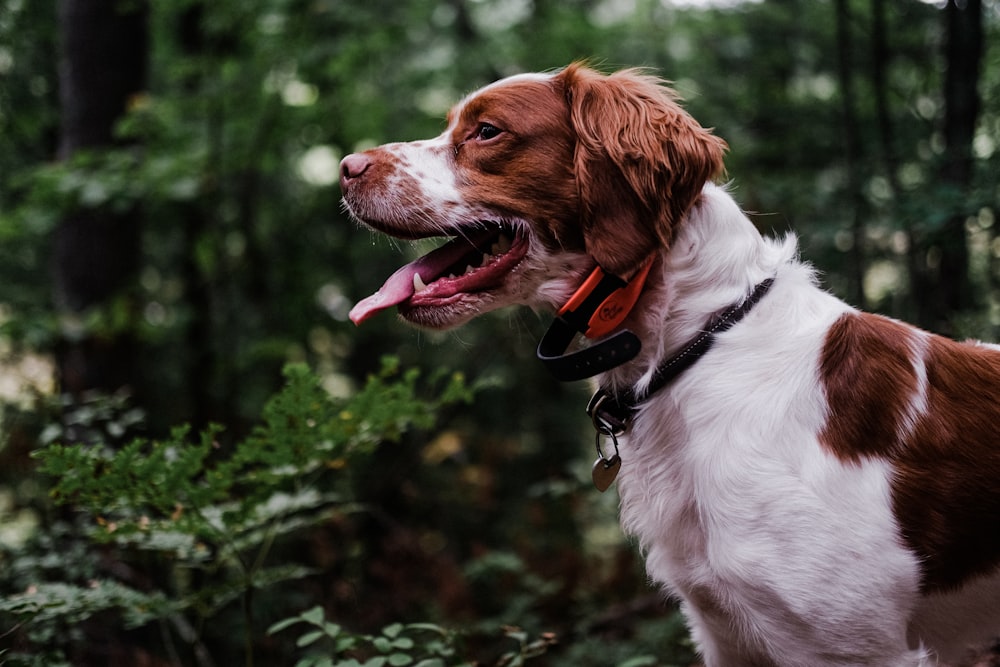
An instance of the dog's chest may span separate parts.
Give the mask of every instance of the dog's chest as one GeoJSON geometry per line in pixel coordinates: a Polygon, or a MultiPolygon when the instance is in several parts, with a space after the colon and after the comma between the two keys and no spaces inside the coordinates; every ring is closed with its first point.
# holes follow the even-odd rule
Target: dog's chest
{"type": "Polygon", "coordinates": [[[820,389],[807,390],[807,382],[789,392],[788,380],[742,385],[729,376],[711,389],[717,400],[708,403],[702,393],[675,387],[676,393],[641,412],[621,449],[623,462],[618,482],[623,528],[640,541],[650,577],[723,626],[764,613],[747,611],[755,604],[780,611],[780,619],[797,619],[805,624],[819,612],[841,605],[848,611],[870,596],[867,582],[872,576],[886,583],[885,599],[905,599],[914,588],[917,573],[914,558],[901,548],[889,498],[890,469],[877,461],[859,465],[842,465],[822,447],[816,435],[825,416],[820,389]]]}
{"type": "Polygon", "coordinates": [[[693,564],[706,562],[707,537],[703,514],[704,504],[699,498],[705,491],[699,480],[705,475],[697,461],[692,461],[687,447],[690,436],[680,414],[664,411],[653,424],[638,423],[621,443],[623,461],[618,481],[618,489],[621,499],[620,519],[625,532],[637,538],[645,554],[650,575],[659,582],[675,586],[683,573],[690,570],[693,564]]]}
{"type": "MultiPolygon", "coordinates": [[[[817,437],[826,417],[825,397],[811,370],[798,373],[789,370],[776,378],[777,359],[760,352],[754,361],[721,343],[716,353],[642,408],[621,448],[622,466],[618,482],[623,528],[638,539],[647,556],[647,568],[653,578],[674,588],[686,579],[715,578],[748,549],[795,543],[803,552],[800,557],[810,559],[808,536],[824,529],[820,516],[831,516],[826,529],[838,531],[845,512],[862,512],[865,508],[841,503],[845,483],[848,489],[873,474],[878,489],[884,488],[882,472],[841,467],[821,446],[817,437]],[[737,368],[736,359],[742,359],[743,374],[719,372],[719,368],[737,368]]],[[[811,363],[797,363],[794,368],[814,369],[811,363]]]]}

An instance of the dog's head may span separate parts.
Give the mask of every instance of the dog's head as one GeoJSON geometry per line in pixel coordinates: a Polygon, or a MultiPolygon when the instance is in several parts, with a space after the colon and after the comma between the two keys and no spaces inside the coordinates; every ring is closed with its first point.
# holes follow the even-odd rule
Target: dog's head
{"type": "Polygon", "coordinates": [[[508,77],[467,96],[449,112],[447,129],[436,139],[386,145],[345,157],[340,168],[345,207],[353,217],[379,231],[405,240],[447,235],[452,241],[395,272],[377,293],[357,304],[350,317],[357,323],[394,304],[406,320],[425,327],[442,328],[458,325],[482,312],[517,303],[558,307],[597,263],[607,272],[627,278],[658,248],[668,247],[680,220],[697,199],[705,183],[721,172],[724,142],[707,131],[678,105],[675,95],[656,78],[631,69],[606,76],[576,63],[554,74],[531,74],[508,77]]]}

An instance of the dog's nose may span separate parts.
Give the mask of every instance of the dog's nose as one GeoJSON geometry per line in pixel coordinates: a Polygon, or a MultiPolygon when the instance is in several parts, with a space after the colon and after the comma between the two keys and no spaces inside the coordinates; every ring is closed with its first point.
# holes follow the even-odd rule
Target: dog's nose
{"type": "Polygon", "coordinates": [[[363,154],[350,154],[343,158],[340,164],[340,182],[342,189],[347,187],[350,183],[363,175],[372,164],[370,158],[363,154]]]}

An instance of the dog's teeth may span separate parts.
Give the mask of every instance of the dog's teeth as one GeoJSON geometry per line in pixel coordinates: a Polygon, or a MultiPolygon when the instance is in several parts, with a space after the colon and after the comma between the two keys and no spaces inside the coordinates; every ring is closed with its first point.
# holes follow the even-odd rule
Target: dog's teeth
{"type": "Polygon", "coordinates": [[[495,254],[503,254],[507,252],[511,249],[512,245],[511,240],[507,236],[502,234],[499,239],[498,243],[494,245],[496,249],[495,254]]]}
{"type": "Polygon", "coordinates": [[[426,289],[426,285],[419,274],[420,273],[414,273],[413,278],[413,283],[414,291],[419,292],[426,289]]]}
{"type": "Polygon", "coordinates": [[[481,259],[480,266],[482,266],[486,264],[490,261],[490,255],[485,253],[484,252],[481,259]]]}
{"type": "Polygon", "coordinates": [[[471,273],[477,269],[471,265],[467,265],[467,266],[463,274],[463,275],[467,275],[471,273]]]}
{"type": "Polygon", "coordinates": [[[502,254],[499,243],[493,243],[490,249],[490,254],[496,256],[502,254]]]}

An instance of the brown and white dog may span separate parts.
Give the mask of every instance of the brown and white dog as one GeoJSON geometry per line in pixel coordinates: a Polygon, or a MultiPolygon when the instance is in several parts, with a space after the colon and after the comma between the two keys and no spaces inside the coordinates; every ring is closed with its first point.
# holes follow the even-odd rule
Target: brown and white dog
{"type": "Polygon", "coordinates": [[[394,305],[411,324],[435,328],[456,326],[485,311],[517,303],[548,310],[563,307],[597,267],[633,286],[637,299],[597,340],[628,328],[642,344],[637,356],[597,377],[605,392],[635,397],[620,444],[621,522],[641,543],[650,576],[679,599],[707,666],[927,665],[960,658],[970,646],[1000,634],[1000,347],[954,342],[884,317],[862,313],[818,288],[814,271],[797,259],[796,240],[763,238],[716,178],[721,172],[725,144],[688,115],[661,81],[633,69],[606,76],[578,64],[557,72],[511,76],[471,94],[452,109],[445,132],[432,140],[389,144],[343,158],[340,183],[351,216],[381,232],[404,239],[449,235],[454,240],[397,271],[376,294],[360,302],[351,313],[355,323],[394,305]],[[675,378],[656,380],[667,360],[681,358],[710,325],[712,339],[675,378]]]}

